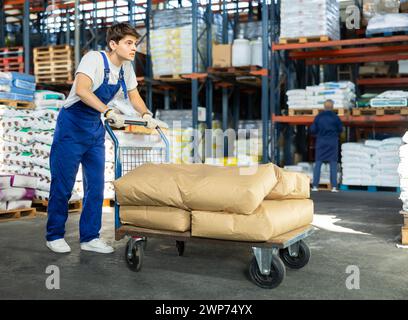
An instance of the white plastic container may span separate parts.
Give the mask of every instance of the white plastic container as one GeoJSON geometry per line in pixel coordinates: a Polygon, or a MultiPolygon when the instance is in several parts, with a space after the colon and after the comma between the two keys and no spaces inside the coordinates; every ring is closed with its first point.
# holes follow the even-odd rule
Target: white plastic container
{"type": "Polygon", "coordinates": [[[249,66],[251,63],[251,49],[250,45],[249,40],[245,39],[235,39],[232,48],[232,66],[236,67],[245,66],[249,66]]]}
{"type": "Polygon", "coordinates": [[[262,56],[262,38],[258,38],[257,40],[254,40],[250,42],[251,52],[251,65],[256,66],[261,66],[263,65],[262,56]]]}

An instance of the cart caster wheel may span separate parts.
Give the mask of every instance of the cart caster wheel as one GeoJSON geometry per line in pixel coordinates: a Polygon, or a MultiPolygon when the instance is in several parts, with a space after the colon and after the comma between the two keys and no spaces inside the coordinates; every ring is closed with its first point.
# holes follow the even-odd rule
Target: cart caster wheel
{"type": "Polygon", "coordinates": [[[176,241],[176,245],[178,252],[179,256],[183,256],[185,247],[185,242],[183,241],[176,241]]]}
{"type": "Polygon", "coordinates": [[[283,249],[279,251],[279,254],[284,264],[288,267],[292,269],[300,269],[304,267],[308,263],[310,259],[311,253],[309,248],[303,240],[299,241],[299,252],[297,257],[294,257],[290,256],[288,248],[283,249]]]}
{"type": "Polygon", "coordinates": [[[137,272],[140,271],[142,266],[144,254],[145,241],[139,241],[135,243],[134,243],[133,247],[131,251],[131,255],[132,256],[128,255],[129,246],[131,245],[131,240],[129,240],[126,246],[125,253],[125,258],[128,266],[130,270],[137,272]]]}
{"type": "Polygon", "coordinates": [[[249,274],[252,281],[258,286],[265,289],[273,289],[279,286],[283,280],[286,274],[286,270],[284,264],[278,256],[274,255],[272,259],[271,265],[271,269],[269,275],[264,275],[260,272],[256,258],[254,256],[251,262],[249,268],[249,274]]]}

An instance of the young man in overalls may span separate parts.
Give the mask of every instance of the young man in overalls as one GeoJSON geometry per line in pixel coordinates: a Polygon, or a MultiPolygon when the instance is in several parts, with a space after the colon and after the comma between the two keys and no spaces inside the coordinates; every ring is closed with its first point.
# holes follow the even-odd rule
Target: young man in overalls
{"type": "Polygon", "coordinates": [[[119,23],[110,27],[107,32],[107,45],[109,50],[105,52],[91,51],[83,57],[76,71],[75,80],[69,95],[58,117],[50,158],[51,181],[50,196],[48,206],[48,214],[46,244],[49,249],[58,253],[64,253],[72,251],[64,239],[65,225],[68,215],[68,204],[74,185],[79,165],[82,164],[83,172],[84,191],[83,208],[80,220],[80,249],[102,253],[110,253],[115,250],[99,238],[99,232],[101,228],[104,187],[105,153],[105,130],[101,117],[110,120],[113,126],[119,128],[124,127],[124,118],[106,105],[113,99],[128,99],[132,105],[142,116],[147,123],[148,128],[155,128],[157,123],[141,98],[137,89],[136,77],[131,61],[135,59],[137,41],[139,37],[137,31],[128,23],[119,23]]]}

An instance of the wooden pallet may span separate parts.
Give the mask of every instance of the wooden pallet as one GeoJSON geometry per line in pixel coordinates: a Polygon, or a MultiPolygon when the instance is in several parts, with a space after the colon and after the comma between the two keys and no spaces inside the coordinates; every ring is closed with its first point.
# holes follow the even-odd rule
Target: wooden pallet
{"type": "Polygon", "coordinates": [[[17,72],[24,73],[24,64],[21,64],[17,65],[10,65],[0,66],[0,71],[3,72],[11,72],[13,71],[17,72]]]}
{"type": "Polygon", "coordinates": [[[23,63],[24,61],[24,57],[22,56],[16,56],[14,57],[0,57],[0,64],[6,64],[19,63],[23,63]]]}
{"type": "Polygon", "coordinates": [[[5,210],[1,210],[0,213],[0,222],[13,221],[30,218],[34,218],[36,215],[36,209],[34,208],[25,208],[25,209],[5,210]]]}
{"type": "Polygon", "coordinates": [[[73,66],[69,65],[52,65],[50,66],[44,66],[40,67],[36,66],[35,69],[34,74],[39,76],[46,75],[46,76],[53,75],[69,73],[73,72],[74,70],[73,66]]]}
{"type": "Polygon", "coordinates": [[[182,77],[186,74],[176,74],[174,75],[162,75],[156,76],[152,79],[159,81],[172,82],[188,82],[189,80],[182,77]]]}
{"type": "Polygon", "coordinates": [[[9,57],[17,55],[22,55],[24,52],[23,47],[3,47],[5,48],[0,48],[0,57],[9,57]]]}
{"type": "MultiPolygon", "coordinates": [[[[306,116],[316,116],[321,112],[325,110],[323,109],[319,109],[316,108],[312,109],[289,109],[288,112],[289,116],[297,116],[301,115],[306,116]]],[[[343,116],[348,114],[349,112],[349,110],[344,108],[340,108],[336,109],[331,110],[336,113],[339,116],[343,116]]]]}
{"type": "Polygon", "coordinates": [[[41,75],[36,75],[36,82],[39,83],[64,83],[69,82],[74,80],[74,78],[72,74],[70,73],[64,73],[66,74],[61,74],[41,75]]]}
{"type": "Polygon", "coordinates": [[[32,102],[22,101],[16,100],[0,99],[0,105],[5,105],[10,107],[14,107],[17,109],[31,109],[35,108],[35,104],[32,102]]]}
{"type": "Polygon", "coordinates": [[[240,76],[251,75],[251,72],[257,71],[262,69],[262,67],[254,65],[255,66],[230,67],[209,67],[208,69],[208,73],[209,73],[220,76],[224,75],[225,76],[240,76]]]}
{"type": "Polygon", "coordinates": [[[400,212],[403,217],[403,226],[401,229],[401,243],[404,245],[408,245],[408,212],[404,211],[402,211],[400,212]]]}
{"type": "Polygon", "coordinates": [[[386,107],[382,108],[378,107],[371,108],[373,107],[370,107],[366,108],[353,108],[352,111],[352,115],[354,116],[371,115],[380,116],[397,114],[398,115],[408,115],[408,107],[386,107]]]}
{"type": "Polygon", "coordinates": [[[39,62],[43,62],[59,60],[59,61],[64,60],[70,60],[72,61],[74,56],[74,52],[72,47],[65,45],[61,45],[63,46],[57,46],[43,47],[35,48],[33,52],[33,59],[34,63],[39,62]]]}
{"type": "MultiPolygon", "coordinates": [[[[33,200],[32,205],[33,207],[37,209],[38,212],[42,212],[45,213],[47,212],[48,205],[48,201],[46,200],[40,200],[36,199],[38,200],[33,200]]],[[[71,213],[78,213],[82,211],[82,201],[74,201],[69,203],[68,212],[71,213]]]]}
{"type": "Polygon", "coordinates": [[[280,38],[279,41],[280,44],[299,43],[318,42],[325,42],[333,40],[330,37],[326,36],[320,36],[318,37],[307,37],[289,38],[280,38]]]}
{"type": "Polygon", "coordinates": [[[318,189],[321,190],[325,191],[329,191],[333,188],[332,187],[331,183],[319,183],[318,189]]]}

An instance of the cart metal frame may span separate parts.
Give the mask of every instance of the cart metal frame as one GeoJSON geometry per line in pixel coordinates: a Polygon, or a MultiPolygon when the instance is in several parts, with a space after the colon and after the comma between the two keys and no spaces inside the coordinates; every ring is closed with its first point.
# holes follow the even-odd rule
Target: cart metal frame
{"type": "MultiPolygon", "coordinates": [[[[254,255],[249,268],[249,275],[252,281],[260,287],[269,289],[276,288],[284,279],[286,272],[285,266],[294,269],[300,269],[308,263],[310,258],[310,250],[303,240],[314,232],[314,227],[310,225],[294,230],[273,238],[266,242],[250,242],[212,239],[196,237],[192,237],[190,232],[178,232],[155,230],[126,225],[122,225],[120,221],[120,206],[115,195],[114,207],[115,213],[115,240],[119,241],[125,237],[130,237],[125,250],[125,259],[130,269],[134,271],[140,271],[142,265],[144,252],[148,237],[174,240],[180,256],[184,253],[185,242],[205,242],[210,244],[219,243],[227,245],[237,245],[251,248],[254,255]]],[[[160,128],[156,128],[164,144],[163,147],[142,148],[134,147],[121,147],[118,140],[108,122],[105,121],[106,130],[114,143],[115,161],[115,179],[119,179],[124,174],[145,162],[135,163],[128,163],[125,158],[135,149],[139,151],[138,155],[143,155],[146,162],[166,163],[169,163],[170,156],[169,152],[170,146],[168,139],[160,128]],[[152,161],[147,153],[155,155],[157,161],[152,161]]],[[[126,120],[124,125],[146,126],[146,122],[140,121],[126,120]]]]}

